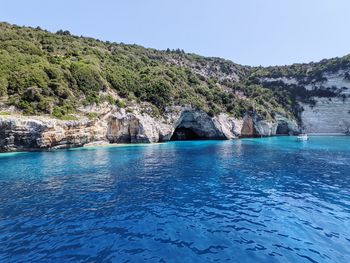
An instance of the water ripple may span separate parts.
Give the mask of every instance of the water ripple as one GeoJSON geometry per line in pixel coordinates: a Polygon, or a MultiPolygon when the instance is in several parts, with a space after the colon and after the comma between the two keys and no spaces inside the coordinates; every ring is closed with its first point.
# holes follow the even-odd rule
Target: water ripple
{"type": "Polygon", "coordinates": [[[119,147],[9,155],[0,156],[0,262],[210,262],[214,261],[269,262],[350,262],[350,163],[349,138],[313,138],[305,144],[299,144],[291,137],[225,142],[181,142],[139,147],[119,147]]]}

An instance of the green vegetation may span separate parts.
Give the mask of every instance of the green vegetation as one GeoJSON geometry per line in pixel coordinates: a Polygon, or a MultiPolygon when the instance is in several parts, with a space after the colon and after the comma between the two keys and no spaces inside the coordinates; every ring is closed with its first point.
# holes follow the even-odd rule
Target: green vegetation
{"type": "MultiPolygon", "coordinates": [[[[73,115],[80,106],[106,102],[124,108],[135,103],[146,102],[150,103],[154,114],[159,115],[170,105],[190,105],[202,109],[212,116],[224,111],[236,117],[241,117],[247,112],[253,112],[264,118],[274,118],[276,113],[287,115],[295,114],[295,101],[298,96],[310,97],[309,93],[299,87],[261,83],[260,78],[267,77],[295,76],[302,80],[320,79],[325,69],[331,71],[350,65],[350,57],[327,60],[311,64],[296,64],[289,67],[244,67],[223,59],[202,57],[194,54],[188,54],[181,50],[173,50],[159,51],[138,46],[104,42],[92,38],[72,36],[68,31],[59,30],[56,34],[37,28],[20,27],[0,22],[0,99],[8,105],[14,105],[25,114],[49,114],[61,119],[74,119],[73,115]],[[120,99],[115,99],[112,93],[117,94],[120,99]]],[[[321,91],[330,95],[332,90],[321,91]]],[[[97,116],[88,116],[93,119],[97,116]]],[[[344,78],[350,78],[347,74],[344,78]]]]}
{"type": "MultiPolygon", "coordinates": [[[[299,64],[295,64],[288,66],[284,66],[260,67],[252,68],[251,78],[256,77],[267,77],[274,78],[285,77],[289,78],[293,77],[300,81],[307,83],[311,81],[320,81],[325,80],[322,73],[326,72],[333,73],[339,70],[349,68],[350,66],[350,55],[338,58],[326,59],[316,63],[315,62],[299,64]]],[[[344,77],[346,78],[350,75],[347,72],[344,77]]]]}
{"type": "Polygon", "coordinates": [[[121,100],[118,100],[117,99],[116,104],[119,108],[125,108],[126,106],[125,102],[121,100]]]}
{"type": "MultiPolygon", "coordinates": [[[[317,63],[301,64],[294,64],[290,66],[277,66],[264,68],[260,67],[252,68],[248,78],[244,81],[249,84],[258,84],[272,91],[274,95],[280,103],[288,112],[292,112],[296,116],[298,116],[298,110],[297,101],[301,101],[310,104],[311,106],[315,104],[313,97],[326,97],[324,98],[340,97],[344,100],[347,98],[345,94],[342,94],[342,90],[348,88],[332,87],[323,87],[322,83],[326,81],[325,73],[331,74],[340,70],[349,69],[350,67],[350,55],[339,58],[325,59],[317,63]],[[282,78],[293,79],[297,80],[297,84],[294,83],[288,84],[280,80],[282,78]],[[319,85],[309,90],[305,88],[305,85],[312,85],[319,82],[319,85]],[[275,79],[275,81],[261,81],[265,78],[275,79]]],[[[346,81],[350,80],[350,76],[348,72],[345,72],[343,77],[346,81]]]]}
{"type": "Polygon", "coordinates": [[[94,112],[89,112],[87,115],[87,117],[91,120],[96,119],[98,116],[98,114],[94,112]]]}

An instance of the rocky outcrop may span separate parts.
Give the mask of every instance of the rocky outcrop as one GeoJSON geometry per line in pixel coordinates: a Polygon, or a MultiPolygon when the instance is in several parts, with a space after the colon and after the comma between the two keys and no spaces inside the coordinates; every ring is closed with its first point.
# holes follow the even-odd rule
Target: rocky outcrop
{"type": "Polygon", "coordinates": [[[241,134],[241,137],[254,137],[267,136],[271,136],[276,135],[277,126],[278,124],[276,123],[263,120],[258,120],[255,118],[248,115],[244,117],[243,122],[241,134]]]}
{"type": "MultiPolygon", "coordinates": [[[[247,116],[243,119],[236,119],[222,113],[215,117],[211,117],[203,111],[187,107],[171,107],[162,116],[156,117],[144,112],[139,108],[134,108],[129,110],[114,108],[104,111],[94,120],[83,119],[78,121],[66,121],[54,119],[47,117],[31,117],[16,115],[0,116],[0,151],[10,151],[41,150],[76,147],[104,142],[109,143],[151,143],[182,139],[212,139],[224,140],[245,137],[270,136],[276,134],[278,123],[274,123],[247,116]]],[[[293,127],[290,123],[286,127],[293,127]]],[[[287,118],[282,120],[287,122],[287,118]]]]}
{"type": "Polygon", "coordinates": [[[245,138],[248,137],[255,137],[256,135],[256,130],[254,126],[254,122],[252,117],[248,115],[246,115],[243,119],[242,127],[241,132],[241,137],[245,138]]]}
{"type": "Polygon", "coordinates": [[[131,113],[126,113],[125,110],[122,110],[110,115],[108,119],[107,139],[112,143],[148,143],[169,141],[177,130],[181,128],[189,130],[200,139],[232,139],[240,136],[240,126],[242,121],[229,117],[225,113],[213,118],[209,117],[205,112],[188,107],[172,107],[167,110],[163,117],[152,117],[147,114],[141,114],[138,109],[131,113]]]}
{"type": "Polygon", "coordinates": [[[123,109],[110,115],[107,120],[107,124],[108,128],[107,130],[106,137],[110,143],[150,143],[170,140],[171,135],[174,129],[172,125],[163,119],[158,119],[151,116],[147,114],[142,114],[136,111],[135,113],[128,113],[123,109]]]}
{"type": "Polygon", "coordinates": [[[63,148],[76,147],[81,146],[92,141],[104,140],[105,128],[91,121],[61,121],[43,117],[5,116],[0,118],[0,151],[14,151],[63,148]]]}
{"type": "Polygon", "coordinates": [[[291,135],[299,133],[299,126],[295,120],[286,118],[282,116],[277,116],[275,121],[262,120],[255,116],[246,115],[243,119],[243,123],[241,131],[241,137],[261,137],[279,135],[291,135]]]}
{"type": "Polygon", "coordinates": [[[212,119],[215,126],[219,130],[220,130],[226,139],[232,139],[240,137],[241,135],[243,123],[243,119],[238,119],[234,118],[222,113],[212,119]]]}

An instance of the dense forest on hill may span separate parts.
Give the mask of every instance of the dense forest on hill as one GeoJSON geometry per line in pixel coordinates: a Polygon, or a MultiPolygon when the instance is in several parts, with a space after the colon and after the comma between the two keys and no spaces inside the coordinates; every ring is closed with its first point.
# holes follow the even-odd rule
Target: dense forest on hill
{"type": "MultiPolygon", "coordinates": [[[[350,56],[308,64],[299,64],[281,67],[254,67],[242,66],[220,58],[209,58],[187,53],[181,50],[163,50],[147,49],[137,45],[128,45],[120,43],[103,42],[93,38],[74,36],[63,30],[53,33],[38,28],[22,27],[0,22],[0,101],[3,105],[14,106],[24,114],[31,115],[45,114],[65,119],[78,112],[78,108],[85,105],[100,104],[104,102],[121,107],[147,103],[151,106],[153,114],[158,115],[165,111],[168,106],[181,105],[191,105],[205,111],[212,116],[224,111],[236,117],[241,117],[247,112],[253,112],[262,118],[271,119],[277,114],[286,115],[297,115],[295,104],[297,96],[303,96],[306,100],[310,94],[301,87],[288,88],[281,84],[275,85],[264,85],[260,80],[265,77],[295,77],[306,82],[321,78],[324,71],[337,70],[350,65],[350,56]]],[[[334,96],[329,91],[325,96],[334,96]]]]}

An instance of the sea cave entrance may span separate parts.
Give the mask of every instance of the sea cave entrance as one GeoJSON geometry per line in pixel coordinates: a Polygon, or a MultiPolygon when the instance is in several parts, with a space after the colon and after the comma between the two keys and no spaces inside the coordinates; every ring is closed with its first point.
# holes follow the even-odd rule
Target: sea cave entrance
{"type": "Polygon", "coordinates": [[[290,131],[289,127],[287,122],[283,121],[279,121],[281,122],[278,122],[277,130],[276,131],[276,135],[289,135],[290,131]]]}
{"type": "Polygon", "coordinates": [[[225,139],[217,128],[214,124],[213,119],[203,112],[198,110],[193,111],[184,111],[179,118],[175,124],[175,129],[170,139],[172,141],[178,141],[199,140],[208,140],[225,139]]]}
{"type": "Polygon", "coordinates": [[[174,132],[170,140],[173,141],[177,141],[196,140],[203,140],[206,139],[200,136],[194,131],[190,128],[182,127],[177,127],[174,132]]]}

